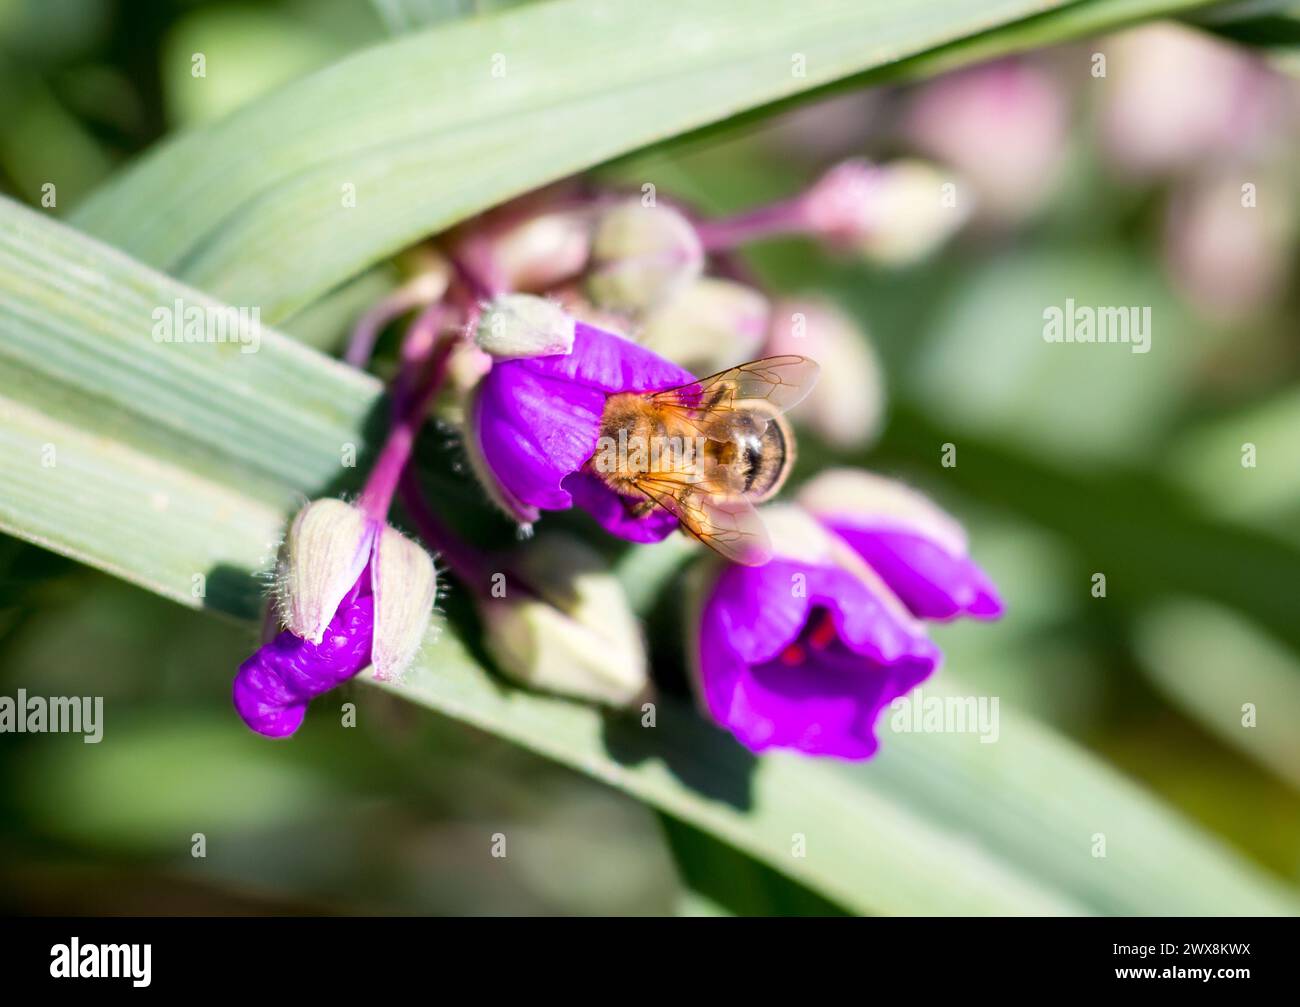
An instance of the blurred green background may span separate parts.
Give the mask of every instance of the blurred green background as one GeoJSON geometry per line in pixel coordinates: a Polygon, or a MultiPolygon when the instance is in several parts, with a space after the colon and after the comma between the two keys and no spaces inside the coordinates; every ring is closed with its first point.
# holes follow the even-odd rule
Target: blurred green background
{"type": "MultiPolygon", "coordinates": [[[[770,242],[746,257],[772,291],[832,296],[869,332],[884,365],[889,406],[878,443],[846,452],[806,441],[801,473],[845,461],[908,477],[967,523],[975,553],[1004,591],[1011,614],[999,624],[938,627],[950,682],[1034,713],[1291,883],[1300,882],[1300,349],[1297,333],[1297,91],[1292,78],[1180,28],[1149,28],[1123,37],[1085,42],[937,83],[844,93],[674,142],[602,169],[607,180],[657,188],[718,213],[796,192],[838,157],[920,155],[950,166],[981,207],[958,239],[924,264],[888,270],[828,257],[803,241],[770,242]],[[1153,350],[1045,344],[1041,311],[1068,298],[1089,305],[1151,305],[1153,350]],[[1177,66],[1188,87],[1163,94],[1142,76],[1153,65],[1177,66]],[[1258,206],[1225,216],[1221,209],[1246,181],[1257,187],[1258,206]],[[1212,96],[1226,91],[1241,102],[1214,118],[1212,96]],[[957,444],[957,467],[939,466],[943,443],[957,444]],[[1241,704],[1256,704],[1258,726],[1241,727],[1241,704]],[[935,136],[930,120],[975,124],[935,136]],[[1095,52],[1109,57],[1105,78],[1089,74],[1095,52]],[[1107,597],[1091,596],[1093,573],[1106,573],[1107,597]],[[1242,467],[1242,444],[1256,444],[1257,466],[1242,467]]],[[[655,813],[601,785],[371,689],[349,687],[362,714],[342,745],[330,711],[315,711],[294,744],[270,744],[243,731],[229,709],[228,682],[255,642],[251,629],[198,614],[12,539],[0,539],[0,694],[104,695],[106,740],[94,747],[73,736],[0,736],[0,907],[15,912],[669,913],[694,911],[655,813]],[[484,855],[493,832],[527,837],[502,861],[484,855]],[[190,856],[192,834],[206,835],[207,857],[190,856]]],[[[60,217],[124,161],[173,131],[211,119],[362,44],[472,5],[335,0],[246,4],[140,0],[0,0],[0,190],[38,206],[44,180],[57,178],[60,217]],[[224,71],[195,88],[189,65],[194,51],[224,71]]],[[[334,349],[378,282],[372,274],[286,326],[321,349],[334,349]]]]}

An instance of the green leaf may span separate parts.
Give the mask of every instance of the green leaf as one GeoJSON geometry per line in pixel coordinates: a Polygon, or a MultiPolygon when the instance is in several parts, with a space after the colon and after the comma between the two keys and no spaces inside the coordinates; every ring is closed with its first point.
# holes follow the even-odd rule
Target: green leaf
{"type": "Polygon", "coordinates": [[[1233,42],[1259,49],[1269,58],[1278,70],[1295,76],[1300,75],[1300,4],[1283,2],[1257,2],[1253,0],[1238,0],[1199,14],[1191,18],[1192,22],[1233,42]]]}
{"type": "MultiPolygon", "coordinates": [[[[1069,743],[1004,709],[999,744],[985,745],[972,735],[892,735],[880,762],[850,768],[782,753],[756,759],[679,702],[660,700],[655,728],[577,703],[511,688],[482,668],[453,631],[428,644],[406,680],[384,689],[598,778],[796,881],[849,911],[883,913],[1288,913],[1295,906],[1276,882],[1069,743]],[[1107,859],[1089,853],[1096,831],[1110,837],[1107,859]]],[[[339,446],[368,444],[367,419],[380,403],[379,385],[267,328],[254,354],[237,345],[155,342],[153,310],[175,302],[216,307],[215,302],[62,225],[0,200],[0,455],[0,529],[99,567],[190,606],[246,618],[257,614],[256,570],[269,559],[281,526],[300,498],[346,480],[339,446]],[[205,576],[206,591],[195,593],[195,574],[205,576]]]]}
{"type": "Polygon", "coordinates": [[[389,32],[395,35],[419,30],[447,21],[465,17],[478,16],[536,0],[371,0],[372,5],[389,32]]]}
{"type": "Polygon", "coordinates": [[[1076,4],[1039,0],[929,0],[905,4],[860,0],[742,0],[581,3],[558,0],[481,18],[452,22],[365,49],[243,108],[228,118],[169,141],[99,192],[74,215],[76,225],[232,304],[261,307],[264,320],[277,323],[372,263],[512,196],[640,147],[845,78],[933,53],[934,63],[899,67],[913,73],[1101,29],[1152,14],[1198,6],[1184,0],[1099,0],[1076,4]]]}
{"type": "Polygon", "coordinates": [[[1235,612],[1198,601],[1183,599],[1167,602],[1145,615],[1139,624],[1138,647],[1149,676],[1173,702],[1223,740],[1261,763],[1293,786],[1300,788],[1300,691],[1300,660],[1235,612]]]}
{"type": "Polygon", "coordinates": [[[687,904],[687,913],[698,914],[701,905],[710,909],[709,915],[716,915],[718,907],[730,915],[759,916],[843,916],[842,910],[770,868],[747,857],[743,857],[705,832],[666,816],[661,816],[665,834],[687,890],[696,902],[687,904]]]}
{"type": "Polygon", "coordinates": [[[140,266],[119,253],[5,201],[0,216],[0,259],[4,274],[0,361],[0,446],[5,468],[0,524],[27,538],[187,604],[200,605],[206,589],[210,605],[246,617],[257,614],[259,587],[245,574],[268,564],[281,536],[284,513],[309,489],[318,491],[343,474],[339,463],[348,444],[364,452],[363,419],[382,390],[377,381],[272,333],[250,354],[238,344],[155,342],[156,312],[219,307],[218,302],[140,266]]]}

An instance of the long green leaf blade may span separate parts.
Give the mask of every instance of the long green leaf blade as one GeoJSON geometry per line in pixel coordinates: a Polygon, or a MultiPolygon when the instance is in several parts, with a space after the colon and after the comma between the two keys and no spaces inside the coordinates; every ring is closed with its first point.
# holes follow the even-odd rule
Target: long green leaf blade
{"type": "Polygon", "coordinates": [[[951,45],[1025,21],[1027,38],[997,36],[977,54],[984,56],[1054,35],[1043,16],[1060,12],[1073,33],[1197,3],[1175,0],[1103,0],[1078,5],[1055,0],[922,0],[906,4],[874,0],[722,0],[704,5],[693,0],[581,2],[558,0],[407,35],[364,50],[276,92],[226,119],[168,142],[97,194],[73,218],[79,227],[235,305],[260,306],[266,321],[279,322],[364,267],[493,204],[631,150],[860,73],[940,50],[946,66],[959,61],[951,45]]]}

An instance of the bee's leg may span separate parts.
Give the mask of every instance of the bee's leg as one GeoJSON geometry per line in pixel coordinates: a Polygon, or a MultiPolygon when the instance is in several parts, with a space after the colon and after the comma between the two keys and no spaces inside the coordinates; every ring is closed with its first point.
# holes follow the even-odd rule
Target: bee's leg
{"type": "Polygon", "coordinates": [[[628,506],[628,511],[631,516],[635,518],[643,518],[654,510],[655,505],[654,501],[648,498],[644,498],[628,506]]]}

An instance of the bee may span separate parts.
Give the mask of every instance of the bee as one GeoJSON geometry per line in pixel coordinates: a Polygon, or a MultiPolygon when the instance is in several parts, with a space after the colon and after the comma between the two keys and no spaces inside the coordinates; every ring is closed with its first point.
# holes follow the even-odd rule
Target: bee
{"type": "Polygon", "coordinates": [[[603,411],[597,450],[587,464],[590,471],[629,502],[629,511],[639,518],[658,506],[675,516],[685,530],[729,560],[748,565],[761,565],[772,557],[768,535],[754,506],[775,496],[788,476],[796,456],[794,435],[783,414],[808,394],[820,370],[814,361],[794,354],[759,359],[673,389],[648,393],[620,393],[609,396],[603,411]]]}

